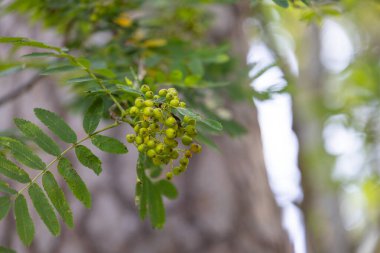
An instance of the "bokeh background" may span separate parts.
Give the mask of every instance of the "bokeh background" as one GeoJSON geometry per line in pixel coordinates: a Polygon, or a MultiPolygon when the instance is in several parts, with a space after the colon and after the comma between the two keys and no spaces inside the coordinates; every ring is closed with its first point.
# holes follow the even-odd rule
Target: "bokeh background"
{"type": "MultiPolygon", "coordinates": [[[[270,253],[274,252],[319,253],[380,253],[380,212],[379,162],[380,34],[380,2],[368,0],[313,1],[310,8],[297,1],[295,7],[283,9],[268,1],[196,1],[195,7],[184,1],[159,1],[162,5],[173,11],[192,8],[200,8],[208,13],[209,30],[207,34],[214,43],[225,42],[231,45],[231,54],[240,62],[241,68],[250,67],[244,82],[253,92],[254,106],[231,99],[225,101],[227,112],[248,131],[244,134],[234,137],[226,135],[212,137],[220,149],[206,148],[202,154],[191,162],[191,168],[182,176],[174,180],[179,187],[180,197],[174,201],[167,202],[167,223],[163,230],[153,230],[148,222],[139,221],[134,202],[136,151],[131,147],[129,154],[121,156],[99,154],[103,159],[103,173],[99,178],[76,163],[75,167],[88,184],[93,196],[93,206],[89,211],[67,193],[74,212],[75,229],[63,229],[63,235],[53,238],[35,214],[37,238],[30,248],[24,248],[16,236],[13,217],[9,216],[0,223],[0,244],[15,248],[18,252],[59,253],[189,252],[241,252],[270,253]]],[[[10,46],[0,45],[0,131],[6,135],[15,133],[12,117],[21,117],[34,121],[32,108],[43,107],[56,112],[65,118],[74,129],[81,129],[81,115],[71,106],[75,98],[70,87],[58,76],[41,76],[34,70],[20,70],[11,64],[20,60],[19,56],[34,50],[24,48],[14,53],[10,46]]],[[[64,46],[68,39],[52,26],[46,28],[41,20],[33,20],[27,10],[3,13],[0,17],[0,36],[13,36],[28,37],[51,44],[64,46]]],[[[88,46],[101,47],[109,38],[106,32],[87,39],[88,46]]],[[[129,128],[118,128],[107,133],[122,140],[129,128]]],[[[149,10],[151,1],[142,6],[149,10]]],[[[0,3],[1,8],[12,1],[0,3]]]]}

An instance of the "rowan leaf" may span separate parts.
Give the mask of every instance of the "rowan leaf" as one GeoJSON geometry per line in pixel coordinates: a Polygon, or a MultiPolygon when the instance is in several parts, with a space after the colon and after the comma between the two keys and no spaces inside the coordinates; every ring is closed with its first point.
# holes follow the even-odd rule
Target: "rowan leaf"
{"type": "Polygon", "coordinates": [[[32,140],[43,150],[49,154],[53,155],[54,156],[59,156],[61,152],[59,146],[47,135],[36,125],[29,121],[23,119],[17,118],[14,121],[16,125],[24,135],[32,140]]]}
{"type": "Polygon", "coordinates": [[[83,127],[86,132],[86,133],[91,134],[95,131],[99,124],[100,120],[101,120],[104,106],[103,100],[99,98],[94,101],[87,110],[84,116],[83,125],[83,127]]]}
{"type": "Polygon", "coordinates": [[[13,195],[18,193],[17,192],[17,191],[9,186],[9,184],[5,182],[1,181],[0,182],[0,192],[1,192],[13,195]]]}
{"type": "Polygon", "coordinates": [[[68,143],[74,143],[77,141],[77,137],[75,133],[70,127],[61,117],[54,113],[44,109],[40,108],[35,108],[34,110],[35,114],[40,121],[44,124],[55,134],[62,140],[68,143]]]}
{"type": "Polygon", "coordinates": [[[0,197],[0,220],[2,220],[8,213],[10,209],[11,203],[10,197],[8,196],[2,196],[4,197],[0,197]]]}
{"type": "Polygon", "coordinates": [[[10,150],[15,159],[21,163],[33,169],[42,170],[46,167],[45,163],[35,154],[34,155],[33,151],[24,144],[17,140],[7,137],[0,137],[0,145],[10,150]]]}
{"type": "Polygon", "coordinates": [[[78,159],[80,163],[87,167],[91,169],[98,175],[102,172],[102,168],[101,165],[102,163],[100,159],[92,153],[92,151],[86,147],[82,145],[80,145],[75,148],[75,152],[78,159]]]}
{"type": "Polygon", "coordinates": [[[146,181],[147,182],[148,192],[148,204],[149,212],[151,223],[153,227],[158,229],[162,228],[165,222],[165,209],[160,191],[148,178],[146,181]]]}
{"type": "Polygon", "coordinates": [[[16,223],[16,229],[19,236],[21,240],[25,246],[29,246],[33,240],[35,234],[35,230],[33,222],[31,217],[30,216],[27,204],[25,197],[21,194],[19,194],[15,201],[14,212],[16,223]]]}
{"type": "Polygon", "coordinates": [[[81,178],[77,173],[72,166],[70,161],[66,158],[61,158],[59,161],[58,166],[58,170],[60,174],[61,174],[68,185],[70,189],[76,198],[83,203],[86,208],[90,208],[91,206],[91,195],[85,184],[81,178]]]}
{"type": "Polygon", "coordinates": [[[7,177],[15,180],[22,183],[26,183],[30,182],[30,180],[29,176],[25,171],[20,168],[15,164],[4,157],[5,156],[0,155],[0,173],[7,177]]]}
{"type": "Polygon", "coordinates": [[[97,147],[101,150],[105,152],[119,154],[123,154],[128,152],[127,148],[123,143],[116,139],[111,137],[100,135],[96,135],[91,137],[91,142],[97,147]]]}
{"type": "Polygon", "coordinates": [[[167,180],[163,180],[165,179],[158,181],[156,184],[157,187],[162,194],[163,195],[168,198],[170,199],[174,199],[178,197],[178,193],[177,189],[174,185],[174,184],[167,180]]]}
{"type": "Polygon", "coordinates": [[[57,218],[52,206],[51,205],[42,189],[35,183],[34,183],[30,185],[28,192],[34,206],[38,214],[49,230],[54,236],[56,236],[60,234],[60,225],[57,218]]]}
{"type": "Polygon", "coordinates": [[[15,253],[17,252],[12,249],[0,246],[0,253],[15,253]]]}
{"type": "Polygon", "coordinates": [[[56,181],[52,173],[48,172],[46,172],[42,178],[42,183],[45,190],[51,202],[66,224],[71,228],[74,226],[73,217],[71,209],[65,197],[64,193],[56,181]]]}

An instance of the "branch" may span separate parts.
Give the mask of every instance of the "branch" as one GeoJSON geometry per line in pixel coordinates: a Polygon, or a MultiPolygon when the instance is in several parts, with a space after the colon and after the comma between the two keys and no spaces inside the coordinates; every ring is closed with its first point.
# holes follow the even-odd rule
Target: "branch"
{"type": "Polygon", "coordinates": [[[15,99],[23,94],[32,88],[37,84],[38,84],[38,81],[45,77],[37,74],[33,77],[27,82],[13,91],[6,95],[1,98],[0,99],[0,107],[14,99],[15,99]]]}

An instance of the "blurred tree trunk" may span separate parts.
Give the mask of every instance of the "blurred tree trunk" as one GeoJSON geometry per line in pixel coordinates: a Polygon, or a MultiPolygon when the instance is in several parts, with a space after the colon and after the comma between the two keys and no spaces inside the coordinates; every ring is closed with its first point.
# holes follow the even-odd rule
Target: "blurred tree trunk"
{"type": "MultiPolygon", "coordinates": [[[[94,201],[92,210],[85,210],[74,201],[75,230],[63,229],[63,237],[52,238],[41,224],[37,225],[37,239],[30,250],[23,249],[15,240],[9,240],[7,233],[2,236],[0,243],[13,242],[12,246],[17,248],[19,253],[26,252],[116,253],[125,252],[137,252],[174,253],[181,252],[228,253],[232,252],[247,253],[289,253],[294,252],[287,234],[283,229],[281,222],[281,212],[276,203],[269,185],[263,157],[261,138],[256,109],[252,101],[239,103],[229,102],[230,109],[235,119],[245,126],[248,131],[246,135],[233,139],[227,136],[217,137],[216,141],[220,148],[220,152],[205,148],[204,152],[191,162],[191,168],[175,183],[179,185],[181,194],[180,199],[168,205],[167,224],[163,230],[157,231],[152,230],[149,224],[139,221],[133,204],[136,152],[132,151],[126,156],[109,156],[104,159],[104,172],[99,180],[91,174],[78,169],[87,182],[92,181],[90,187],[94,201]]],[[[248,14],[248,1],[243,1],[238,5],[234,5],[217,7],[217,23],[210,36],[215,40],[231,41],[234,53],[240,58],[242,66],[246,66],[246,58],[248,50],[248,43],[243,31],[243,22],[248,14]]],[[[4,108],[0,108],[0,112],[10,111],[17,107],[19,111],[17,115],[31,119],[31,107],[41,106],[41,101],[49,100],[52,91],[42,84],[20,99],[13,101],[4,108]]],[[[48,107],[63,112],[64,99],[48,101],[48,107]]],[[[122,139],[128,129],[118,129],[110,133],[122,139]]],[[[70,119],[75,129],[80,127],[80,119],[70,119]]],[[[58,98],[65,98],[62,93],[58,98]]],[[[2,120],[11,121],[10,117],[2,120]]],[[[1,34],[15,36],[16,34],[1,34]]],[[[39,39],[44,40],[43,35],[39,39]]]]}

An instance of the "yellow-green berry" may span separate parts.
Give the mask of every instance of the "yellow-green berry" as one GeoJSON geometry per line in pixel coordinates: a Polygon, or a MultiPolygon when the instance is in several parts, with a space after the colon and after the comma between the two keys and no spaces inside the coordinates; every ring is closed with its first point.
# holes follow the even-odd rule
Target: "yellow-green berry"
{"type": "Polygon", "coordinates": [[[144,84],[144,85],[141,86],[140,91],[144,93],[147,93],[145,92],[150,91],[150,87],[149,86],[144,84]]]}
{"type": "Polygon", "coordinates": [[[144,103],[145,106],[148,107],[153,107],[154,104],[152,100],[145,100],[144,103]]]}
{"type": "Polygon", "coordinates": [[[202,146],[196,143],[192,143],[194,144],[191,144],[190,149],[191,152],[196,153],[200,153],[202,150],[202,146]]]}
{"type": "Polygon", "coordinates": [[[167,94],[167,90],[165,89],[161,89],[160,91],[159,89],[158,95],[162,97],[165,97],[167,94]]]}
{"type": "Polygon", "coordinates": [[[179,175],[181,173],[181,169],[178,165],[177,167],[174,167],[173,170],[173,174],[175,175],[179,175]]]}
{"type": "Polygon", "coordinates": [[[178,107],[180,103],[178,99],[172,99],[169,104],[171,105],[169,106],[178,107]]]}
{"type": "Polygon", "coordinates": [[[149,99],[153,98],[154,94],[152,91],[147,91],[145,94],[146,98],[150,98],[149,99]]]}
{"type": "Polygon", "coordinates": [[[134,116],[138,115],[139,111],[139,110],[136,106],[132,106],[129,110],[129,114],[132,116],[134,116]]]}
{"type": "Polygon", "coordinates": [[[143,138],[140,136],[136,136],[135,141],[136,144],[138,145],[143,143],[143,138]]]}
{"type": "Polygon", "coordinates": [[[139,152],[144,152],[146,148],[146,145],[144,144],[140,144],[137,149],[138,149],[139,152]]]}
{"type": "Polygon", "coordinates": [[[153,115],[153,108],[149,107],[145,107],[143,111],[144,116],[147,116],[148,117],[153,115]]]}
{"type": "Polygon", "coordinates": [[[187,146],[191,144],[193,141],[194,140],[190,137],[191,136],[185,135],[181,138],[182,143],[187,146]]]}
{"type": "Polygon", "coordinates": [[[166,129],[165,133],[166,137],[170,139],[174,139],[176,136],[176,130],[172,128],[167,128],[169,129],[166,129]]]}
{"type": "Polygon", "coordinates": [[[173,177],[173,173],[171,172],[167,172],[166,175],[166,179],[170,181],[173,177]]]}
{"type": "Polygon", "coordinates": [[[152,158],[156,156],[156,153],[154,149],[149,149],[147,152],[147,156],[151,158],[152,158]]]}
{"type": "Polygon", "coordinates": [[[165,120],[165,125],[169,127],[171,127],[175,126],[177,122],[175,118],[171,116],[169,117],[165,120]]]}
{"type": "Polygon", "coordinates": [[[137,98],[135,101],[135,106],[139,108],[141,108],[144,104],[144,100],[141,98],[137,98]]]}
{"type": "Polygon", "coordinates": [[[135,135],[131,134],[127,134],[129,135],[126,135],[126,138],[127,142],[132,143],[135,141],[135,135]]]}

